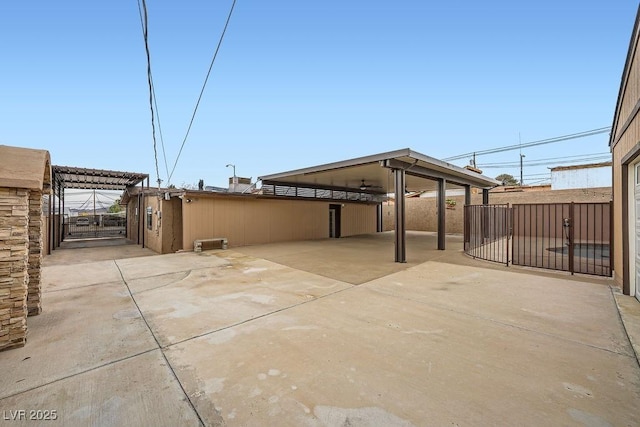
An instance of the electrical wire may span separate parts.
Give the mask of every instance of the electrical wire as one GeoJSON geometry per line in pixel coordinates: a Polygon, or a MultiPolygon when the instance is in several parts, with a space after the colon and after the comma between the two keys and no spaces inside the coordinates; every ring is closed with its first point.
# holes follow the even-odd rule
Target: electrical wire
{"type": "MultiPolygon", "coordinates": [[[[151,75],[151,85],[153,100],[155,108],[155,113],[158,125],[158,130],[159,132],[162,151],[165,168],[168,177],[169,173],[165,148],[164,140],[162,131],[160,118],[159,111],[157,103],[157,99],[155,91],[155,84],[151,75]]],[[[140,0],[138,0],[138,7],[141,26],[142,31],[144,36],[145,27],[140,0]]]]}
{"type": "MultiPolygon", "coordinates": [[[[571,159],[580,158],[580,159],[587,158],[595,158],[610,157],[612,154],[605,152],[603,153],[598,153],[584,154],[569,156],[564,156],[549,158],[544,158],[526,161],[523,162],[526,164],[531,162],[548,161],[563,161],[571,159]]],[[[494,166],[507,165],[515,163],[514,161],[509,161],[508,162],[504,162],[482,163],[478,166],[494,166]]]]}
{"type": "Polygon", "coordinates": [[[220,37],[203,84],[185,135],[171,172],[168,176],[168,181],[170,181],[176,168],[178,162],[190,132],[194,120],[201,100],[209,78],[213,66],[218,54],[235,7],[236,0],[233,1],[229,12],[222,32],[220,37]]]}
{"type": "Polygon", "coordinates": [[[147,11],[146,0],[142,0],[143,24],[143,34],[147,63],[147,77],[149,89],[149,104],[151,112],[151,120],[155,166],[158,185],[160,187],[161,180],[159,174],[156,136],[155,123],[154,101],[151,68],[151,61],[148,40],[148,15],[147,11]]]}
{"type": "Polygon", "coordinates": [[[492,149],[482,150],[463,154],[442,159],[445,161],[450,161],[462,159],[474,156],[497,153],[506,151],[517,150],[524,148],[548,144],[586,137],[605,133],[610,131],[612,127],[604,127],[557,137],[534,141],[526,143],[500,147],[492,149]]]}
{"type": "MultiPolygon", "coordinates": [[[[599,157],[581,158],[575,159],[571,159],[561,160],[562,163],[567,164],[572,164],[585,162],[600,161],[604,161],[612,159],[610,156],[601,156],[599,157]]],[[[492,164],[481,164],[477,166],[482,169],[501,168],[512,168],[519,167],[521,163],[516,162],[512,163],[492,164]]],[[[524,166],[534,166],[557,165],[560,161],[530,161],[522,164],[524,166]]]]}

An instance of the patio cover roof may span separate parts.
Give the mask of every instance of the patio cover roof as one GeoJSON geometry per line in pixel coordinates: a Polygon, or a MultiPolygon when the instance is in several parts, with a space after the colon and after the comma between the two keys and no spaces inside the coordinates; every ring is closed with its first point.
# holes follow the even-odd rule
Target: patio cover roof
{"type": "Polygon", "coordinates": [[[404,169],[406,174],[406,186],[408,191],[437,190],[437,179],[445,179],[448,185],[465,186],[488,189],[501,184],[499,181],[472,171],[459,167],[406,148],[399,150],[306,168],[258,177],[266,184],[278,184],[301,185],[322,188],[350,189],[359,192],[364,181],[367,192],[385,194],[394,192],[394,181],[391,169],[404,169]]]}
{"type": "MultiPolygon", "coordinates": [[[[453,165],[406,148],[394,151],[312,167],[259,177],[264,185],[305,187],[380,194],[395,193],[395,224],[394,228],[395,238],[395,262],[406,262],[405,192],[410,191],[437,190],[438,242],[438,250],[445,250],[445,202],[446,188],[452,185],[465,188],[465,204],[471,203],[471,187],[483,188],[483,203],[488,203],[488,190],[502,183],[473,171],[453,165]]],[[[382,230],[381,221],[382,215],[379,207],[378,216],[378,231],[382,230]]]]}
{"type": "Polygon", "coordinates": [[[54,180],[57,184],[61,184],[63,188],[87,189],[108,190],[123,190],[127,188],[138,184],[148,177],[148,174],[107,170],[72,167],[53,165],[52,169],[54,180]]]}

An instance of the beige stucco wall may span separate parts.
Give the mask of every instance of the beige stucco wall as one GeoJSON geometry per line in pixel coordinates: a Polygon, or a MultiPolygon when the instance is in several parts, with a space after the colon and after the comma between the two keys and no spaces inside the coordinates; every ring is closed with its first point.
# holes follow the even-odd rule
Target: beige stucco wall
{"type": "MultiPolygon", "coordinates": [[[[597,188],[591,189],[521,192],[502,192],[490,193],[489,204],[563,203],[570,202],[607,202],[611,200],[612,188],[597,188]]],[[[406,209],[406,230],[425,231],[437,232],[437,207],[436,198],[407,198],[405,203],[406,209]]],[[[464,196],[447,197],[456,201],[457,203],[454,209],[445,209],[446,233],[462,234],[464,230],[463,215],[464,196]]],[[[385,231],[394,229],[394,203],[383,203],[383,227],[385,231]]],[[[472,194],[472,204],[482,204],[482,194],[472,194]]]]}
{"type": "MultiPolygon", "coordinates": [[[[631,116],[640,99],[640,59],[633,48],[638,41],[638,34],[634,34],[629,52],[635,53],[628,62],[629,66],[628,74],[624,75],[619,96],[619,101],[616,111],[611,140],[612,144],[613,164],[613,190],[614,212],[613,216],[614,226],[613,247],[614,267],[614,278],[617,285],[622,287],[623,273],[623,257],[630,255],[623,252],[623,217],[630,214],[623,211],[622,181],[628,177],[622,175],[622,160],[640,141],[640,120],[637,116],[631,116]],[[624,125],[629,122],[630,126],[624,131],[624,125]]],[[[631,228],[634,219],[630,216],[629,220],[631,228]]],[[[633,173],[633,166],[629,166],[629,173],[633,173]]],[[[633,205],[632,197],[628,204],[633,205]]]]}
{"type": "MultiPolygon", "coordinates": [[[[240,246],[285,241],[320,239],[329,237],[329,206],[331,202],[321,201],[263,198],[248,196],[209,196],[195,193],[186,195],[182,201],[183,239],[183,249],[192,250],[194,240],[221,237],[227,238],[229,246],[240,246]]],[[[343,237],[360,234],[372,233],[376,231],[376,205],[370,205],[344,202],[341,211],[341,233],[343,237]]]]}

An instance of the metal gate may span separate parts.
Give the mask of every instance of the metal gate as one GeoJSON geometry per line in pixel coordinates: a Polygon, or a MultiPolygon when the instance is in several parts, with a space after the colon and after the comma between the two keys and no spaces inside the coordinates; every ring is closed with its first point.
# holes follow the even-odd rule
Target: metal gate
{"type": "Polygon", "coordinates": [[[126,217],[121,215],[115,215],[104,214],[100,215],[91,215],[72,217],[64,216],[64,239],[80,239],[106,237],[125,237],[126,231],[126,217]]]}
{"type": "Polygon", "coordinates": [[[464,207],[464,252],[472,257],[509,265],[509,261],[515,265],[534,267],[610,277],[612,273],[611,247],[612,225],[612,201],[603,203],[568,203],[516,204],[511,208],[507,205],[469,205],[464,207]]]}
{"type": "Polygon", "coordinates": [[[511,217],[510,210],[508,205],[468,205],[464,206],[464,249],[465,253],[475,258],[501,263],[509,266],[509,249],[510,221],[511,217]]]}
{"type": "Polygon", "coordinates": [[[567,203],[545,204],[513,204],[513,220],[512,263],[516,265],[536,267],[602,276],[611,276],[611,259],[610,255],[611,237],[611,223],[612,203],[567,203]]]}

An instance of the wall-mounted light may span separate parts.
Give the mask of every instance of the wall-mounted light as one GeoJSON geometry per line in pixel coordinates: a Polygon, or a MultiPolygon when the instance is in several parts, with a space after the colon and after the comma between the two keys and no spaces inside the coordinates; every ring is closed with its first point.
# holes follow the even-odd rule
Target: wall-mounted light
{"type": "Polygon", "coordinates": [[[191,203],[192,201],[193,200],[188,198],[186,199],[185,200],[186,203],[191,203]]]}

